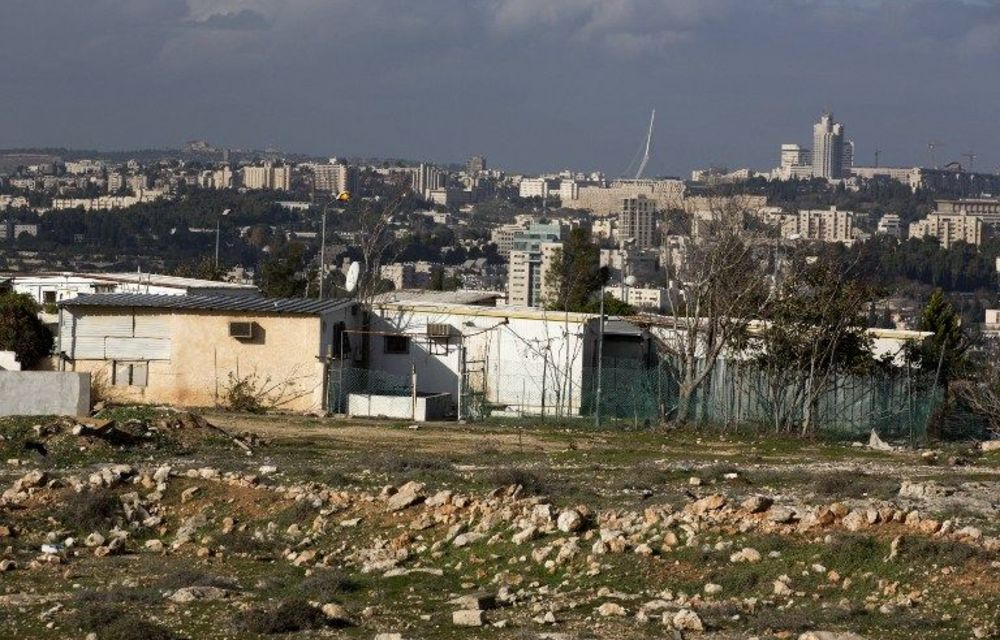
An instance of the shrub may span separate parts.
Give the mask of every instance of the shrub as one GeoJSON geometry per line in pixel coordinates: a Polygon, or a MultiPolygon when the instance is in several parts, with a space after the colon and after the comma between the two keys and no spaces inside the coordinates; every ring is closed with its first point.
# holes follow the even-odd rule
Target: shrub
{"type": "Polygon", "coordinates": [[[60,515],[60,519],[66,526],[72,526],[85,531],[105,528],[116,520],[123,517],[124,511],[120,500],[117,495],[108,489],[92,489],[83,492],[72,498],[65,504],[60,515]]]}
{"type": "Polygon", "coordinates": [[[337,569],[320,571],[300,581],[296,586],[296,591],[301,597],[318,602],[328,602],[333,601],[344,594],[356,591],[361,588],[362,584],[337,569]]]}
{"type": "Polygon", "coordinates": [[[899,489],[900,483],[894,479],[861,473],[847,472],[830,472],[816,475],[813,480],[813,488],[817,495],[827,498],[859,498],[865,496],[888,499],[897,494],[899,489]]]}
{"type": "Polygon", "coordinates": [[[76,615],[76,623],[83,631],[98,633],[101,640],[172,640],[176,637],[167,629],[157,624],[147,621],[120,608],[98,604],[84,607],[76,615]]]}
{"type": "Polygon", "coordinates": [[[253,608],[241,614],[236,621],[237,628],[241,631],[259,634],[273,634],[293,632],[326,627],[326,619],[322,612],[308,603],[305,599],[299,598],[285,599],[275,607],[263,607],[253,608]]]}
{"type": "Polygon", "coordinates": [[[551,488],[537,473],[521,467],[503,467],[493,471],[490,478],[492,484],[499,486],[521,485],[523,492],[529,495],[544,495],[548,494],[551,488]]]}

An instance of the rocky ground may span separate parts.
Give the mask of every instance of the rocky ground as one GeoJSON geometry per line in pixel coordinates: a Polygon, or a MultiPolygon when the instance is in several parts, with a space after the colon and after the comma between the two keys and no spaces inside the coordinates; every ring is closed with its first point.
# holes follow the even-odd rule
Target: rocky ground
{"type": "Polygon", "coordinates": [[[289,416],[196,415],[145,408],[123,408],[87,421],[0,418],[0,637],[129,639],[294,637],[397,638],[963,638],[1000,638],[1000,453],[966,445],[927,450],[876,451],[857,443],[827,444],[670,431],[595,430],[571,423],[432,425],[358,423],[289,416]]]}

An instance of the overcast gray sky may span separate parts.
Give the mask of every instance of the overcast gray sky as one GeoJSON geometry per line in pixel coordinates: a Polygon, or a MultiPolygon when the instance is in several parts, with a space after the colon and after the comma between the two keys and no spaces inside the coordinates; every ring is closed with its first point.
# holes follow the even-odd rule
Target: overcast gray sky
{"type": "Polygon", "coordinates": [[[637,151],[652,107],[658,111],[652,174],[677,174],[705,165],[772,167],[781,142],[810,143],[811,124],[824,108],[832,109],[858,147],[859,162],[871,163],[875,147],[882,148],[882,164],[910,165],[928,161],[927,141],[943,142],[940,158],[955,159],[970,149],[978,153],[977,169],[1000,166],[1000,0],[3,0],[0,57],[0,146],[63,146],[108,149],[177,146],[194,137],[233,147],[452,161],[483,152],[492,166],[533,172],[568,167],[621,173],[637,151]]]}

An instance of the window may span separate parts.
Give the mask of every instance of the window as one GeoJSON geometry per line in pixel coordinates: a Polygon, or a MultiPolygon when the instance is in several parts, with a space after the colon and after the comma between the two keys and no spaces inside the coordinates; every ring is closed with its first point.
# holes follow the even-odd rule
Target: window
{"type": "Polygon", "coordinates": [[[391,335],[386,335],[384,338],[384,353],[389,354],[408,354],[410,347],[410,338],[407,336],[391,335]]]}
{"type": "Polygon", "coordinates": [[[112,385],[117,386],[130,386],[143,387],[147,386],[148,372],[148,362],[123,362],[115,361],[113,365],[112,385]]]}
{"type": "Polygon", "coordinates": [[[43,291],[43,304],[54,304],[56,301],[56,291],[43,291]]]}

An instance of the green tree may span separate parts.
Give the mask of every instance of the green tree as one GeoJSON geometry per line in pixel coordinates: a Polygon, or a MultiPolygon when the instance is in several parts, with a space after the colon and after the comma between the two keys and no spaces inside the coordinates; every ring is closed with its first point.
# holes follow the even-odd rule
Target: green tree
{"type": "Polygon", "coordinates": [[[573,228],[562,244],[562,248],[556,250],[550,262],[550,268],[546,276],[545,286],[554,299],[546,301],[551,310],[575,312],[591,312],[595,310],[594,299],[597,292],[601,291],[608,278],[607,270],[600,267],[600,249],[592,240],[588,231],[582,228],[573,228]]]}
{"type": "Polygon", "coordinates": [[[922,313],[918,329],[934,334],[922,346],[919,353],[922,368],[929,371],[934,371],[936,383],[946,385],[962,367],[969,344],[963,331],[960,318],[946,298],[941,289],[934,289],[922,313]]]}
{"type": "Polygon", "coordinates": [[[50,353],[53,345],[53,336],[37,316],[39,307],[30,296],[23,294],[7,293],[0,296],[0,350],[13,351],[23,368],[29,368],[50,353]]]}
{"type": "Polygon", "coordinates": [[[300,243],[292,242],[283,245],[272,252],[261,267],[261,289],[265,296],[272,297],[302,297],[307,289],[300,274],[304,268],[304,248],[300,243]]]}

